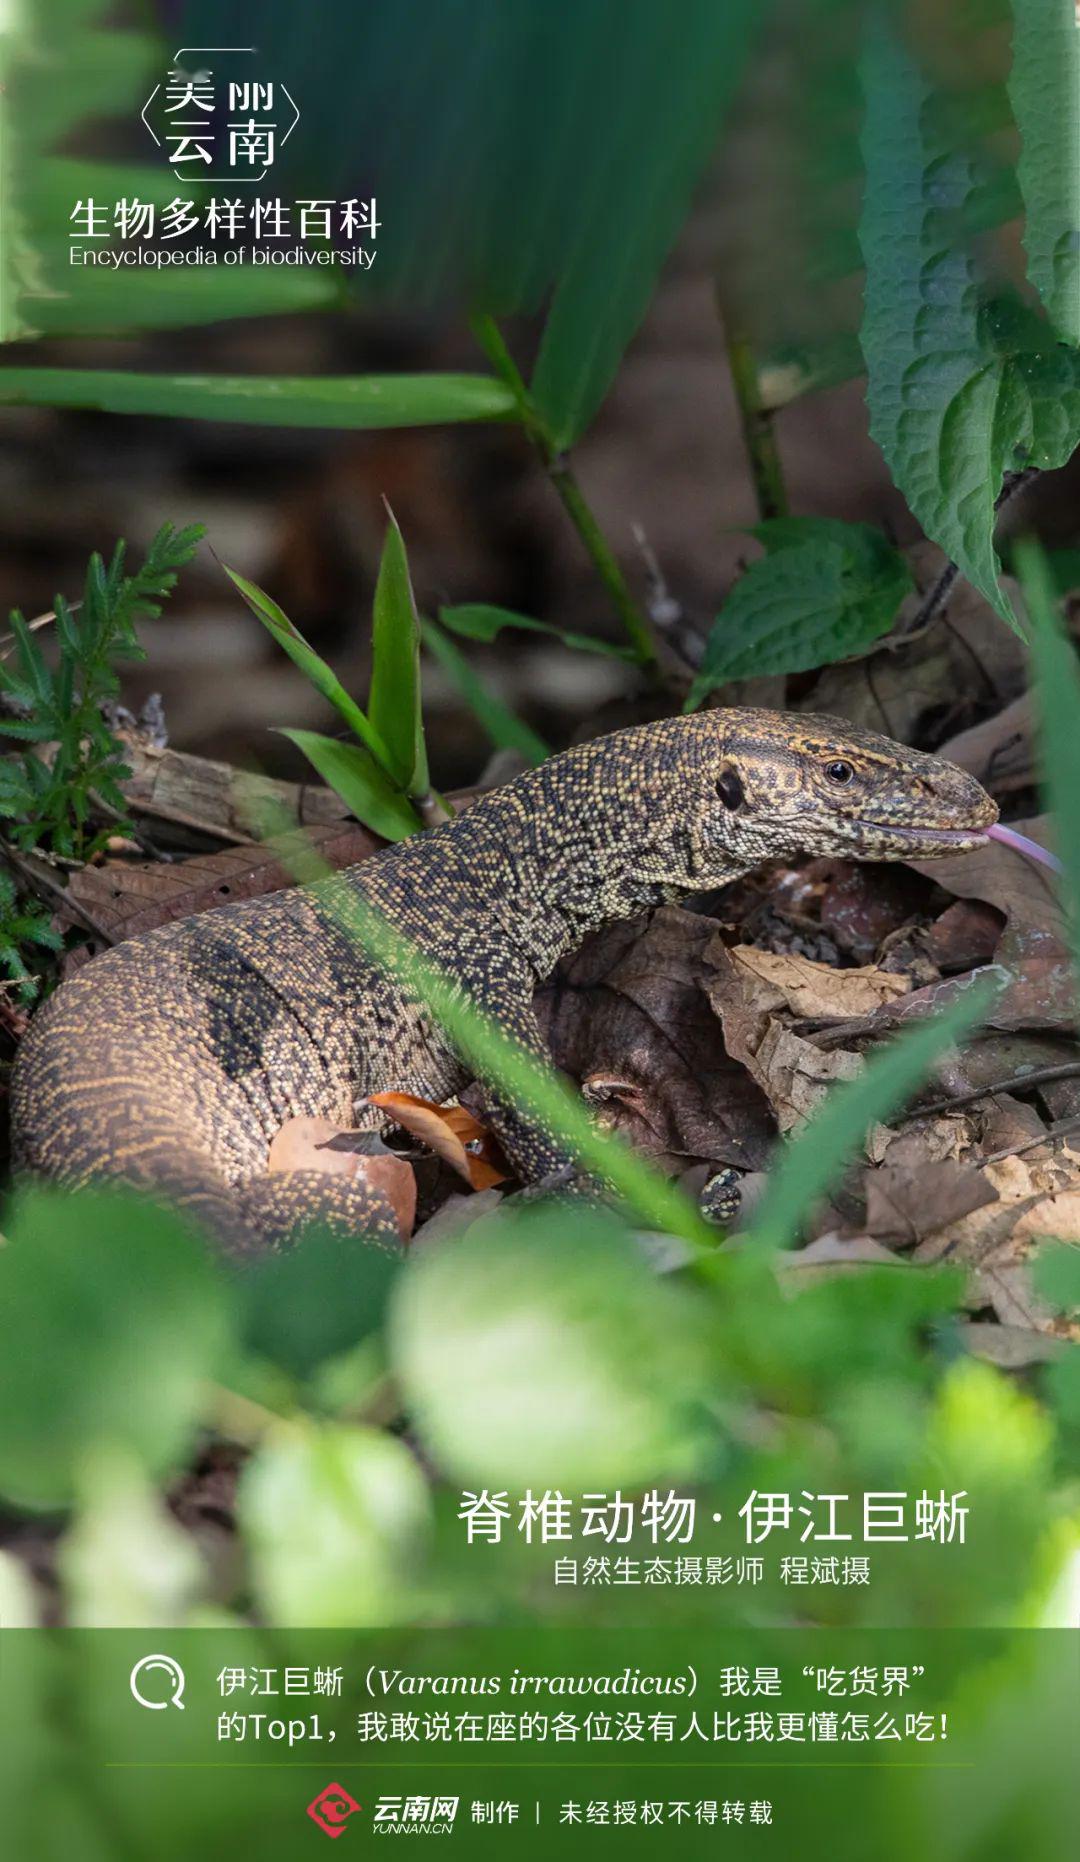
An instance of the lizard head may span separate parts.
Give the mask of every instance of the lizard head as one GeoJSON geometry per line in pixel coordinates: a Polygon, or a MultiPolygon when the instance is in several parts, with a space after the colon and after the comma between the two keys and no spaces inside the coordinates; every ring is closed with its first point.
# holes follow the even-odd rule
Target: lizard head
{"type": "Polygon", "coordinates": [[[748,710],[706,712],[699,721],[707,734],[709,716],[715,717],[714,740],[701,772],[710,787],[700,827],[703,845],[746,864],[803,851],[874,861],[930,858],[977,848],[998,816],[994,802],[974,779],[956,765],[832,717],[748,710]]]}

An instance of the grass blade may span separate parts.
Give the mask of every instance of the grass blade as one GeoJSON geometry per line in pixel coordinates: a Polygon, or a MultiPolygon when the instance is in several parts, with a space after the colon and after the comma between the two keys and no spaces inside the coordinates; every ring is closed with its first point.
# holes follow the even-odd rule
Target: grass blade
{"type": "Polygon", "coordinates": [[[632,648],[572,632],[565,631],[557,626],[491,604],[471,603],[439,608],[439,619],[444,627],[463,637],[489,643],[507,628],[547,635],[556,639],[565,646],[576,650],[619,659],[631,664],[638,663],[638,656],[632,648]]]}
{"type": "Polygon", "coordinates": [[[399,791],[372,756],[361,746],[302,729],[282,728],[280,732],[302,750],[325,783],[332,787],[359,820],[374,832],[391,841],[400,840],[419,830],[420,822],[404,795],[399,791]]]}
{"type": "Polygon", "coordinates": [[[419,628],[404,541],[391,511],[379,567],[374,599],[372,666],[368,711],[371,725],[387,746],[392,774],[407,793],[426,794],[430,786],[422,716],[419,651],[419,628]]]}
{"type": "Polygon", "coordinates": [[[426,620],[421,623],[424,642],[445,671],[495,747],[519,751],[534,767],[544,762],[551,752],[544,740],[493,693],[475,671],[464,656],[438,625],[426,620]]]}
{"type": "Polygon", "coordinates": [[[362,710],[345,690],[330,667],[310,645],[280,607],[262,589],[226,565],[222,565],[247,604],[314,687],[338,712],[344,721],[386,771],[390,771],[391,763],[387,746],[362,710]]]}
{"type": "Polygon", "coordinates": [[[1032,538],[1018,540],[1013,554],[1031,624],[1031,651],[1037,693],[1045,792],[1054,820],[1056,850],[1061,864],[1061,891],[1069,925],[1074,965],[1080,975],[1080,729],[1080,671],[1075,650],[1063,626],[1052,572],[1041,546],[1032,538]]]}
{"type": "Polygon", "coordinates": [[[518,413],[515,398],[505,384],[485,375],[447,374],[346,377],[185,376],[88,369],[12,368],[0,370],[0,404],[29,404],[85,408],[113,412],[242,422],[249,424],[369,430],[512,418],[518,413]]]}

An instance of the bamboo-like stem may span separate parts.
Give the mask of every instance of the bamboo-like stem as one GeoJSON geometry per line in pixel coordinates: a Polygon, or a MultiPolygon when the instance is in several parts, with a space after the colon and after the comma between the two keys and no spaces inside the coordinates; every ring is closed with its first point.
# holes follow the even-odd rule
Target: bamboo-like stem
{"type": "Polygon", "coordinates": [[[732,332],[727,332],[725,340],[759,512],[762,520],[787,515],[789,507],[773,422],[773,415],[761,402],[756,359],[749,342],[732,332]]]}
{"type": "Polygon", "coordinates": [[[511,355],[494,318],[486,314],[475,316],[470,327],[493,368],[515,395],[521,424],[543,461],[549,477],[618,614],[624,630],[642,667],[655,668],[657,660],[656,645],[648,620],[632,596],[625,577],[571,467],[567,452],[560,450],[511,355]]]}

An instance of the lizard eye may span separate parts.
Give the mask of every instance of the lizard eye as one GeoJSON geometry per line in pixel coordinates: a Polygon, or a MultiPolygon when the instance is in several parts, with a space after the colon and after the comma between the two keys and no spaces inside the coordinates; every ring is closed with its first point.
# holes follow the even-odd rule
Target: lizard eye
{"type": "Polygon", "coordinates": [[[740,807],[744,799],[744,789],[738,773],[731,767],[722,771],[716,782],[716,792],[724,807],[733,811],[740,807]]]}
{"type": "Polygon", "coordinates": [[[852,764],[841,758],[830,762],[826,767],[826,773],[830,780],[841,785],[845,785],[851,781],[855,772],[852,764]]]}

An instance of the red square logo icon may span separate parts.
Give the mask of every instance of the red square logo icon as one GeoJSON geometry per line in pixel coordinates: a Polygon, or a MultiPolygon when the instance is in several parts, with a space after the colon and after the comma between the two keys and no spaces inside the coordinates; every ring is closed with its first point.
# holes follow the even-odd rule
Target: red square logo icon
{"type": "Polygon", "coordinates": [[[334,1783],[327,1786],[307,1807],[307,1813],[329,1837],[335,1838],[343,1834],[346,1821],[363,1807],[339,1784],[334,1783]]]}

